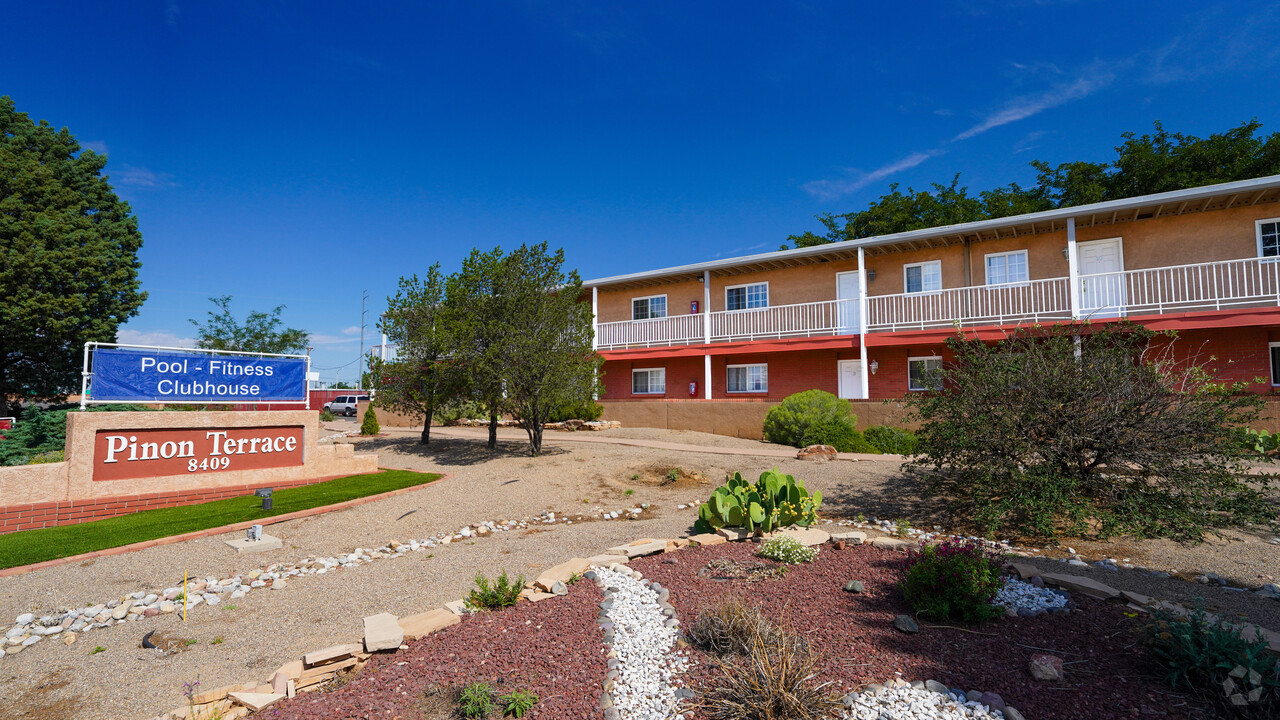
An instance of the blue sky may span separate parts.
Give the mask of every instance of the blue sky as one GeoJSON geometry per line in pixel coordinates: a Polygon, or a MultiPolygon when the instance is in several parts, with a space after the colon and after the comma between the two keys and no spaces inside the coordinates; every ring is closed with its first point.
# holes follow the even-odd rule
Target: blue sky
{"type": "Polygon", "coordinates": [[[187,318],[205,316],[210,295],[233,294],[239,313],[285,303],[287,323],[314,333],[314,361],[326,380],[355,377],[362,290],[370,294],[368,344],[376,343],[374,320],[400,277],[439,262],[450,272],[471,248],[548,241],[588,278],[776,249],[789,234],[816,228],[815,213],[859,210],[894,182],[921,187],[959,172],[973,190],[1035,177],[1028,160],[1109,159],[1122,131],[1146,131],[1156,119],[1172,130],[1204,135],[1255,117],[1277,130],[1280,8],[1267,3],[986,1],[922,3],[648,2],[183,2],[51,2],[8,6],[6,41],[0,45],[0,90],[31,115],[71,129],[85,145],[109,154],[112,182],[138,215],[144,236],[142,281],[151,298],[121,332],[122,341],[178,342],[193,335],[187,318]]]}

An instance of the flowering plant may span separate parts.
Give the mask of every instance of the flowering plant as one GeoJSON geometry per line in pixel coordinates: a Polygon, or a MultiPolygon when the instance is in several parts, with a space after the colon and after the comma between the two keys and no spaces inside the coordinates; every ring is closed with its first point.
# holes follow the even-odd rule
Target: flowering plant
{"type": "Polygon", "coordinates": [[[920,617],[934,621],[957,620],[965,622],[983,622],[1000,616],[1005,610],[992,602],[1004,583],[1000,559],[977,544],[962,540],[950,540],[934,545],[927,545],[917,552],[911,552],[903,563],[904,575],[899,585],[907,602],[920,617]]]}

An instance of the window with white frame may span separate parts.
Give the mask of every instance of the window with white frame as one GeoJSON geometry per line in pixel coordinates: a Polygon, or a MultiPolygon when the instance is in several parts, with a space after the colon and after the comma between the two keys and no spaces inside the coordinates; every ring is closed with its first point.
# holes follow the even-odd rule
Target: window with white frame
{"type": "Polygon", "coordinates": [[[1271,376],[1271,384],[1276,387],[1280,387],[1280,342],[1269,342],[1271,376]]]}
{"type": "Polygon", "coordinates": [[[938,291],[942,289],[941,274],[941,261],[936,260],[904,265],[904,289],[906,293],[914,293],[938,291]]]}
{"type": "Polygon", "coordinates": [[[746,364],[744,365],[728,365],[727,370],[727,393],[763,393],[768,391],[768,375],[767,364],[746,364]]]}
{"type": "Polygon", "coordinates": [[[665,368],[632,369],[632,393],[637,395],[660,394],[665,394],[665,368]]]}
{"type": "Polygon", "coordinates": [[[768,307],[768,283],[751,284],[727,287],[725,291],[726,295],[726,310],[741,310],[768,307]]]}
{"type": "Polygon", "coordinates": [[[1015,283],[1024,283],[1029,281],[1028,254],[1026,250],[1019,250],[1009,252],[989,254],[985,255],[986,269],[986,285],[997,285],[1015,283]]]}
{"type": "Polygon", "coordinates": [[[939,384],[939,377],[942,367],[942,358],[938,355],[928,357],[913,357],[908,359],[908,370],[909,390],[914,391],[922,391],[938,389],[939,384]]]}
{"type": "Polygon", "coordinates": [[[642,320],[658,318],[663,318],[667,316],[667,298],[665,294],[639,298],[633,298],[632,303],[633,320],[642,320]]]}
{"type": "Polygon", "coordinates": [[[1271,219],[1256,221],[1258,251],[1259,257],[1280,257],[1280,217],[1271,219]]]}

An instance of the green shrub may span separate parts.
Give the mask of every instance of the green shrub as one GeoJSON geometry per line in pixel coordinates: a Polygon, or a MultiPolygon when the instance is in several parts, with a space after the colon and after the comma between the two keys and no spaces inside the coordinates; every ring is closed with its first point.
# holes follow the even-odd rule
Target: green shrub
{"type": "Polygon", "coordinates": [[[517,690],[498,698],[504,707],[502,715],[521,718],[538,702],[539,698],[536,694],[525,690],[517,690]]]}
{"type": "Polygon", "coordinates": [[[812,445],[828,445],[840,452],[879,454],[880,450],[870,443],[861,432],[854,429],[851,424],[841,420],[832,420],[818,423],[809,427],[799,443],[798,447],[806,447],[812,445]]]}
{"type": "Polygon", "coordinates": [[[806,444],[833,444],[820,439],[827,437],[843,437],[838,427],[845,427],[850,432],[856,432],[856,417],[852,414],[850,403],[824,391],[814,389],[788,396],[778,405],[768,411],[763,426],[765,440],[771,442],[805,448],[806,444]],[[816,426],[822,426],[820,434],[813,431],[816,426]],[[805,443],[808,438],[818,441],[805,443]]]}
{"type": "Polygon", "coordinates": [[[940,371],[941,389],[908,397],[920,442],[911,466],[927,480],[931,494],[951,501],[951,510],[986,534],[1007,533],[1053,538],[1061,535],[1163,537],[1197,543],[1219,528],[1271,523],[1280,518],[1280,509],[1270,500],[1276,477],[1255,472],[1258,451],[1241,446],[1239,429],[1257,422],[1264,402],[1248,382],[1221,382],[1194,360],[1196,348],[1182,349],[1175,336],[1128,322],[1021,328],[995,344],[956,335],[946,341],[954,359],[940,371]]]}
{"type": "Polygon", "coordinates": [[[65,454],[63,449],[34,454],[27,459],[27,464],[43,464],[61,462],[65,461],[65,454]]]}
{"type": "Polygon", "coordinates": [[[918,552],[911,552],[904,564],[904,577],[899,585],[909,606],[922,618],[935,621],[955,620],[974,623],[988,621],[1004,614],[1004,608],[991,604],[1004,583],[1000,561],[975,544],[966,541],[956,540],[925,546],[918,552]]]}
{"type": "Polygon", "coordinates": [[[562,422],[568,420],[594,421],[599,419],[603,412],[603,406],[591,399],[582,402],[559,407],[550,414],[548,422],[562,422]]]}
{"type": "Polygon", "coordinates": [[[319,418],[321,422],[330,422],[335,421],[336,417],[332,411],[328,409],[323,409],[320,413],[319,418]]]}
{"type": "Polygon", "coordinates": [[[366,409],[361,425],[360,430],[360,435],[377,435],[380,431],[380,426],[374,409],[370,404],[366,409]]]}
{"type": "Polygon", "coordinates": [[[485,418],[489,415],[481,404],[470,400],[458,400],[436,409],[433,416],[436,423],[443,425],[454,423],[462,419],[476,419],[485,418]]]}
{"type": "MultiPolygon", "coordinates": [[[[60,453],[64,450],[66,439],[67,412],[79,412],[78,406],[64,406],[53,409],[25,408],[13,428],[0,432],[4,437],[0,442],[0,466],[29,464],[33,458],[56,452],[60,453]]],[[[133,411],[148,410],[144,406],[124,404],[110,404],[90,407],[89,411],[133,411]]],[[[41,460],[38,462],[58,462],[59,460],[41,460]]]]}
{"type": "Polygon", "coordinates": [[[1190,691],[1212,704],[1226,717],[1275,718],[1280,710],[1280,663],[1267,650],[1268,641],[1260,633],[1250,640],[1240,628],[1224,626],[1219,620],[1209,618],[1200,608],[1185,617],[1154,608],[1149,623],[1137,628],[1144,644],[1158,659],[1167,672],[1166,678],[1175,689],[1190,691]]]}
{"type": "Polygon", "coordinates": [[[493,700],[493,691],[489,683],[475,682],[464,687],[459,696],[459,709],[463,717],[473,719],[489,717],[496,709],[493,700]]]}
{"type": "Polygon", "coordinates": [[[911,455],[915,453],[917,442],[916,436],[908,430],[889,426],[873,426],[866,429],[863,434],[867,441],[881,452],[886,453],[904,455],[911,455]]]}
{"type": "Polygon", "coordinates": [[[714,490],[709,500],[699,508],[699,518],[695,527],[700,532],[710,532],[720,527],[741,527],[752,533],[758,530],[765,532],[793,525],[808,526],[817,521],[816,512],[822,501],[822,493],[815,491],[811,496],[800,479],[780,473],[776,468],[763,473],[755,484],[745,481],[737,471],[721,486],[714,490]]]}
{"type": "Polygon", "coordinates": [[[525,581],[523,576],[518,576],[513,583],[504,570],[492,584],[484,574],[478,574],[475,579],[476,588],[471,591],[466,600],[467,607],[479,610],[494,610],[514,606],[517,602],[525,581]]]}
{"type": "Polygon", "coordinates": [[[758,552],[758,556],[788,564],[796,564],[812,562],[818,556],[818,549],[805,546],[795,538],[787,536],[780,536],[766,541],[761,546],[758,552]]]}

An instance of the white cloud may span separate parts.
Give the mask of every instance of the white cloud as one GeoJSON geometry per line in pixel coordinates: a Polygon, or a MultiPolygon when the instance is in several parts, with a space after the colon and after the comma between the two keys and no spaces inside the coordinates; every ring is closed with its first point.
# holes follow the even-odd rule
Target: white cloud
{"type": "Polygon", "coordinates": [[[1074,81],[1070,83],[1058,85],[1038,95],[1017,98],[1007,103],[1002,109],[990,114],[981,121],[953,138],[952,142],[962,141],[976,136],[994,128],[1028,118],[1046,110],[1086,97],[1109,85],[1115,78],[1114,72],[1099,66],[1086,72],[1074,81]]]}
{"type": "Polygon", "coordinates": [[[128,164],[122,164],[118,171],[110,174],[111,179],[118,185],[151,188],[176,187],[177,183],[173,181],[173,177],[165,173],[156,173],[144,167],[133,166],[128,164]]]}
{"type": "Polygon", "coordinates": [[[341,335],[337,335],[320,333],[315,333],[310,336],[310,344],[314,346],[327,346],[354,345],[359,342],[358,331],[357,327],[357,337],[352,337],[344,330],[341,335]]]}
{"type": "Polygon", "coordinates": [[[124,344],[147,345],[169,347],[196,347],[195,338],[181,337],[173,333],[165,331],[146,331],[121,328],[117,333],[117,342],[124,344]]]}
{"type": "Polygon", "coordinates": [[[91,150],[99,154],[109,154],[109,149],[106,143],[102,141],[85,141],[80,143],[81,147],[85,149],[91,150]]]}
{"type": "Polygon", "coordinates": [[[165,15],[166,23],[171,26],[176,26],[177,21],[180,9],[176,0],[167,0],[165,7],[165,15]]]}
{"type": "Polygon", "coordinates": [[[808,182],[802,186],[804,190],[820,200],[832,200],[854,192],[868,185],[900,172],[917,166],[925,161],[943,153],[939,148],[927,151],[916,152],[904,158],[887,164],[868,172],[853,170],[848,171],[848,177],[833,180],[829,179],[808,182]]]}
{"type": "Polygon", "coordinates": [[[359,335],[362,329],[358,326],[349,326],[341,331],[343,335],[359,335]]]}

